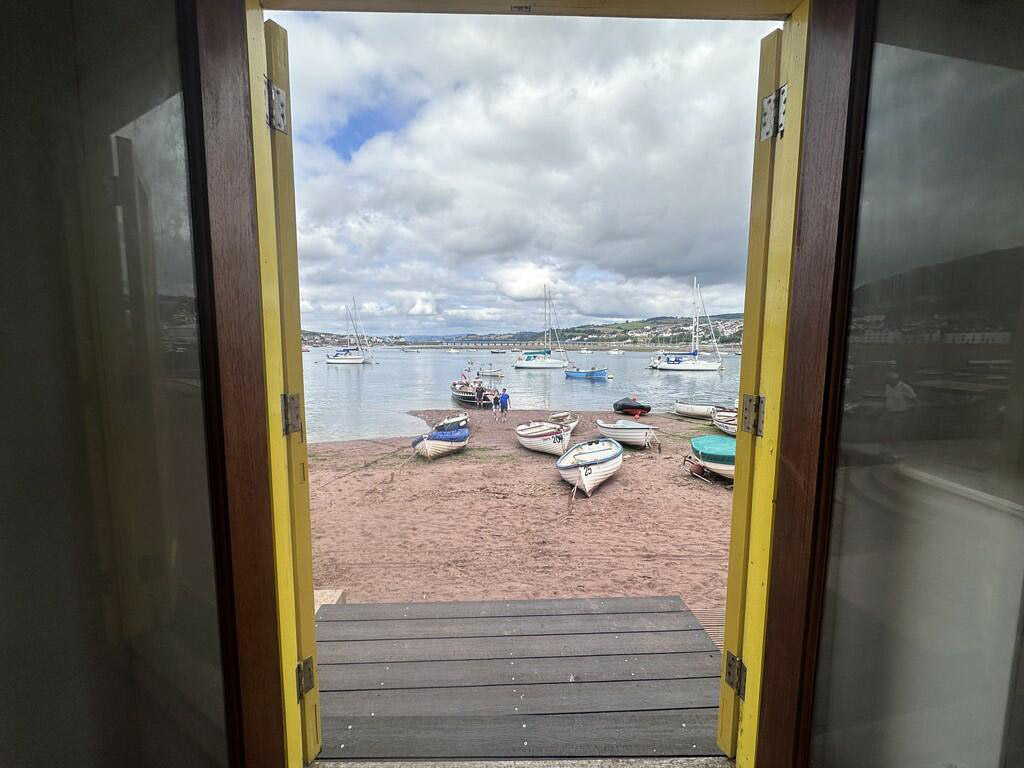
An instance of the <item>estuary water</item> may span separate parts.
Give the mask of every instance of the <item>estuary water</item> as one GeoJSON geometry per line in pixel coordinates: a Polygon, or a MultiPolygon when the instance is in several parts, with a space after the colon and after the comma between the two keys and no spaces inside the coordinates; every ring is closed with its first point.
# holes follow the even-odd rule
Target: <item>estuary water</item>
{"type": "Polygon", "coordinates": [[[330,365],[325,362],[328,349],[316,348],[303,354],[307,440],[313,442],[414,435],[424,430],[424,421],[405,413],[410,410],[445,408],[460,409],[450,396],[449,385],[466,369],[502,369],[503,379],[489,379],[495,386],[508,388],[512,409],[581,410],[609,410],[614,401],[632,394],[658,411],[668,410],[676,400],[733,406],[738,394],[740,357],[727,352],[723,360],[725,370],[718,372],[662,372],[647,367],[653,353],[629,351],[619,356],[596,350],[591,356],[569,352],[569,359],[583,368],[606,367],[614,378],[607,381],[567,380],[563,370],[518,370],[511,368],[517,353],[493,354],[486,350],[461,350],[455,355],[442,349],[404,352],[399,348],[377,348],[372,351],[377,365],[330,365]]]}

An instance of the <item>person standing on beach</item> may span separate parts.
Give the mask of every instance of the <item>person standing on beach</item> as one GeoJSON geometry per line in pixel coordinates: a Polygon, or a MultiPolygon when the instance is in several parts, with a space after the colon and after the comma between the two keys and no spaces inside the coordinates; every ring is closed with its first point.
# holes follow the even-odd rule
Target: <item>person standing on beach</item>
{"type": "Polygon", "coordinates": [[[496,390],[491,397],[491,401],[492,411],[494,418],[495,422],[497,422],[499,418],[499,396],[496,390]]]}
{"type": "Polygon", "coordinates": [[[484,388],[481,381],[478,381],[475,390],[475,394],[476,404],[478,408],[482,408],[484,399],[484,388]]]}
{"type": "Polygon", "coordinates": [[[507,422],[507,416],[510,403],[510,397],[505,388],[503,388],[499,397],[495,398],[500,403],[501,419],[502,422],[507,422]]]}

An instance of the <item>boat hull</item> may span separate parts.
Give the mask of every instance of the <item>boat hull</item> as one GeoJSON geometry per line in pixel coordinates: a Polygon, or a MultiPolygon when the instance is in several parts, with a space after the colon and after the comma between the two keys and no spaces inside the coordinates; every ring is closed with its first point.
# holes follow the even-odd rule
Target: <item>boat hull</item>
{"type": "Polygon", "coordinates": [[[637,416],[644,415],[650,412],[651,406],[639,402],[630,398],[626,398],[616,401],[613,405],[613,409],[616,413],[620,413],[633,416],[637,416]]]}
{"type": "Polygon", "coordinates": [[[723,364],[719,361],[697,360],[689,359],[675,362],[662,361],[658,363],[657,370],[662,371],[693,372],[712,372],[722,370],[723,364]]]}
{"type": "Polygon", "coordinates": [[[575,413],[566,411],[567,412],[555,412],[550,415],[547,421],[567,428],[570,433],[575,429],[579,421],[579,417],[575,413]]]}
{"type": "Polygon", "coordinates": [[[715,406],[676,402],[673,407],[673,412],[677,415],[686,418],[705,421],[711,421],[715,406]]]}
{"type": "Polygon", "coordinates": [[[343,356],[345,357],[333,358],[328,357],[326,360],[327,364],[336,365],[360,365],[367,361],[361,356],[343,356]]]}
{"type": "Polygon", "coordinates": [[[530,422],[524,425],[520,425],[516,430],[516,436],[521,446],[529,450],[560,456],[569,448],[569,441],[571,434],[571,429],[549,422],[530,422]],[[543,434],[530,434],[531,430],[543,434]],[[544,426],[550,428],[545,430],[544,426]]]}
{"type": "Polygon", "coordinates": [[[413,449],[415,454],[420,457],[431,460],[460,451],[465,448],[468,442],[468,438],[462,441],[456,441],[434,440],[424,437],[414,444],[413,449]]]}
{"type": "Polygon", "coordinates": [[[596,425],[599,432],[603,437],[613,439],[621,444],[644,448],[648,447],[657,440],[656,435],[656,428],[645,424],[637,423],[606,423],[598,419],[596,425]]]}
{"type": "Polygon", "coordinates": [[[566,370],[565,375],[567,379],[590,380],[603,381],[607,380],[608,374],[608,369],[598,369],[588,371],[566,370]]]}
{"type": "Polygon", "coordinates": [[[713,425],[722,432],[728,435],[735,436],[737,432],[737,425],[738,411],[731,409],[714,408],[711,419],[713,425]]]}
{"type": "Polygon", "coordinates": [[[556,461],[556,467],[563,480],[590,497],[596,489],[614,475],[622,465],[622,447],[615,441],[606,438],[602,440],[579,444],[574,446],[556,461]],[[604,458],[599,461],[577,463],[572,461],[576,453],[592,445],[604,442],[610,443],[618,449],[608,458],[604,458]]]}
{"type": "Polygon", "coordinates": [[[548,359],[544,360],[540,359],[526,360],[521,359],[514,362],[513,367],[517,369],[563,369],[567,367],[566,361],[555,359],[548,359]]]}

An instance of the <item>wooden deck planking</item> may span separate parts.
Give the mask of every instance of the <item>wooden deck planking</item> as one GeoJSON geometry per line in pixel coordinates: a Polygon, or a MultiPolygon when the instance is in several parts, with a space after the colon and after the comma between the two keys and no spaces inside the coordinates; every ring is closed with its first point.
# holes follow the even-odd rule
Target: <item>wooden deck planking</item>
{"type": "Polygon", "coordinates": [[[588,614],[516,617],[454,618],[390,620],[331,621],[317,623],[318,640],[420,639],[525,635],[556,635],[683,630],[701,629],[701,623],[688,611],[650,613],[588,614]]]}
{"type": "Polygon", "coordinates": [[[715,746],[717,708],[689,710],[510,717],[440,717],[432,716],[389,718],[323,717],[323,759],[497,759],[673,756],[700,756],[720,754],[715,746]]]}
{"type": "Polygon", "coordinates": [[[716,676],[720,674],[720,655],[716,652],[703,651],[688,653],[669,653],[623,656],[571,656],[550,658],[470,660],[344,664],[319,664],[320,691],[353,690],[371,690],[401,688],[434,688],[471,685],[500,685],[518,682],[525,684],[575,682],[607,682],[652,679],[669,679],[716,676]]]}
{"type": "Polygon", "coordinates": [[[643,613],[687,610],[685,604],[678,596],[658,597],[550,599],[531,600],[400,603],[324,604],[317,613],[317,621],[346,620],[472,618],[476,617],[537,616],[613,613],[643,613]]]}
{"type": "Polygon", "coordinates": [[[414,716],[429,712],[433,715],[532,715],[700,708],[715,707],[718,699],[719,681],[716,677],[664,680],[486,686],[449,687],[429,689],[385,689],[365,691],[334,692],[322,702],[321,711],[323,716],[414,716]]]}
{"type": "Polygon", "coordinates": [[[490,759],[680,755],[716,755],[715,724],[721,657],[713,641],[678,597],[653,597],[376,605],[324,605],[317,614],[318,648],[325,759],[490,759]]]}
{"type": "Polygon", "coordinates": [[[467,638],[442,638],[394,640],[322,641],[318,644],[319,663],[340,663],[380,662],[543,657],[585,655],[609,655],[712,651],[717,649],[704,630],[698,630],[607,634],[555,635],[467,638]]]}

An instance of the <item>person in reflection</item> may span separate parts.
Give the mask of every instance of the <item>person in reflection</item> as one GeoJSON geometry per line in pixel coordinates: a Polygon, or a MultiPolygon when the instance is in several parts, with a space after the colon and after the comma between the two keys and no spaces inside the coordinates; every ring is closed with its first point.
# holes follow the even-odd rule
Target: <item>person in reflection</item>
{"type": "Polygon", "coordinates": [[[889,372],[886,377],[884,392],[884,406],[882,430],[883,443],[882,447],[883,453],[895,461],[902,458],[899,453],[900,445],[904,438],[906,427],[912,411],[916,404],[917,395],[911,386],[902,380],[897,372],[889,372]]]}

